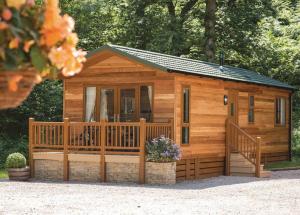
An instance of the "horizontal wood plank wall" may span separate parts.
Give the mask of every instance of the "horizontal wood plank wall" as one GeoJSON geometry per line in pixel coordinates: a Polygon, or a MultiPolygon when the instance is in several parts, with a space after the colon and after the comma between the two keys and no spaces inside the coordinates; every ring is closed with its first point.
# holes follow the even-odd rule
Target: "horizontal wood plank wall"
{"type": "Polygon", "coordinates": [[[260,136],[262,139],[262,157],[261,162],[265,163],[286,160],[288,159],[289,147],[288,149],[289,139],[289,108],[288,92],[284,92],[280,90],[269,88],[260,87],[259,89],[258,86],[255,94],[251,93],[251,95],[254,95],[255,101],[255,105],[254,109],[255,115],[255,121],[252,125],[248,123],[248,100],[249,92],[239,92],[239,124],[241,128],[245,130],[251,135],[255,137],[260,136]],[[275,126],[275,105],[274,103],[277,96],[286,98],[286,126],[275,126]]]}
{"type": "Polygon", "coordinates": [[[175,138],[177,143],[181,143],[181,125],[182,105],[180,97],[181,93],[182,85],[191,85],[191,103],[190,144],[182,147],[184,159],[190,156],[201,158],[215,157],[219,158],[225,156],[225,121],[228,111],[228,105],[224,106],[224,95],[228,95],[228,90],[237,90],[239,93],[239,102],[238,106],[239,118],[239,125],[254,137],[261,136],[262,140],[262,162],[270,162],[288,159],[288,139],[289,141],[288,125],[289,121],[288,116],[289,106],[288,101],[289,91],[276,88],[262,86],[250,84],[233,82],[186,75],[176,74],[175,80],[176,100],[176,116],[175,120],[176,124],[175,138]],[[287,106],[286,111],[286,126],[280,127],[274,125],[274,101],[276,96],[286,97],[287,106]],[[255,124],[248,124],[248,94],[255,95],[255,124]]]}
{"type": "MultiPolygon", "coordinates": [[[[182,149],[184,157],[195,156],[195,155],[201,158],[212,157],[225,157],[225,122],[227,115],[227,106],[224,106],[223,99],[224,95],[228,93],[224,88],[224,83],[220,80],[215,80],[203,78],[186,76],[185,78],[178,75],[176,78],[176,94],[180,99],[182,86],[186,85],[190,86],[190,129],[190,145],[182,145],[182,149]]],[[[181,144],[181,129],[182,107],[182,100],[177,98],[176,101],[176,142],[181,144]]]]}
{"type": "Polygon", "coordinates": [[[154,69],[129,60],[124,57],[116,55],[111,55],[109,56],[105,55],[105,58],[98,57],[97,63],[85,68],[80,74],[74,77],[65,79],[64,105],[65,103],[64,117],[70,118],[70,121],[83,121],[83,103],[84,98],[83,94],[84,90],[84,86],[91,85],[102,85],[109,86],[127,84],[153,84],[154,87],[153,122],[165,122],[174,117],[174,76],[167,73],[155,70],[154,69]]]}

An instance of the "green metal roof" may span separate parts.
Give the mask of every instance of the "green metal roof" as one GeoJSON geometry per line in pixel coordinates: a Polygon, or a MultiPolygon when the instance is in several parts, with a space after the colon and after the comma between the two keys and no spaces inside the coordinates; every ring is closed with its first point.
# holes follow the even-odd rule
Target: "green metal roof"
{"type": "Polygon", "coordinates": [[[244,69],[229,66],[225,65],[221,70],[219,65],[212,63],[196,60],[168,55],[159,53],[142,50],[121,46],[115,45],[105,45],[96,50],[93,51],[88,54],[88,57],[103,50],[108,49],[138,61],[142,63],[159,69],[164,71],[173,72],[178,72],[186,74],[205,76],[215,78],[252,83],[283,88],[291,90],[295,90],[295,88],[290,85],[262,75],[252,71],[244,69]]]}

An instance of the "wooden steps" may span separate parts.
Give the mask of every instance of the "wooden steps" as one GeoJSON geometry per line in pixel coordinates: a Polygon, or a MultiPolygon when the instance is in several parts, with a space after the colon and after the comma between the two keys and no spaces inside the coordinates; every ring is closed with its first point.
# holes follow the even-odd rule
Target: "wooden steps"
{"type": "MultiPolygon", "coordinates": [[[[230,158],[230,175],[235,176],[255,177],[255,166],[251,163],[239,153],[231,153],[230,158]]],[[[267,171],[264,170],[264,165],[260,165],[261,170],[260,177],[265,178],[269,177],[271,176],[271,172],[267,171]]]]}

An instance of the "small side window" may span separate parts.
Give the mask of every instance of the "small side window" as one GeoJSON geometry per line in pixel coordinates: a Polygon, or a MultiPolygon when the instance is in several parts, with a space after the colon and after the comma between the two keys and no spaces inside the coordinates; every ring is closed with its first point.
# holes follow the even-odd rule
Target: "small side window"
{"type": "Polygon", "coordinates": [[[275,123],[276,125],[280,125],[284,126],[286,123],[286,99],[281,97],[277,97],[275,101],[275,123]]]}
{"type": "Polygon", "coordinates": [[[255,119],[255,111],[254,113],[255,101],[254,96],[249,96],[248,107],[248,122],[250,123],[254,123],[255,119]]]}
{"type": "Polygon", "coordinates": [[[185,145],[185,144],[189,144],[190,128],[189,129],[190,123],[190,87],[184,86],[182,89],[182,131],[181,136],[182,134],[182,139],[181,143],[185,145]]]}

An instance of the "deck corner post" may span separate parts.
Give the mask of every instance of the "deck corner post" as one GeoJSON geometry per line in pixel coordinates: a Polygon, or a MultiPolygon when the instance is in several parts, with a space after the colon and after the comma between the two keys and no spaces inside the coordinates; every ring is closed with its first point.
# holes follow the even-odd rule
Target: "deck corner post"
{"type": "Polygon", "coordinates": [[[34,168],[33,151],[33,140],[34,136],[33,131],[33,126],[34,118],[29,118],[29,145],[28,149],[29,153],[29,159],[28,164],[30,168],[30,177],[33,178],[34,176],[34,168]]]}
{"type": "Polygon", "coordinates": [[[68,156],[68,152],[69,130],[69,118],[64,118],[64,127],[63,132],[64,130],[63,137],[63,150],[63,177],[64,181],[68,181],[69,179],[69,167],[68,156]]]}
{"type": "Polygon", "coordinates": [[[140,184],[144,184],[145,182],[145,145],[146,137],[146,120],[143,118],[141,118],[140,121],[140,137],[139,141],[140,143],[140,148],[139,152],[140,156],[139,171],[139,178],[140,184]]]}
{"type": "Polygon", "coordinates": [[[174,119],[172,118],[169,119],[170,129],[171,127],[170,135],[170,139],[174,140],[174,132],[175,134],[174,129],[174,119]]]}
{"type": "Polygon", "coordinates": [[[256,169],[255,167],[256,171],[256,177],[260,177],[260,171],[261,155],[261,137],[257,137],[256,140],[256,145],[257,143],[256,150],[256,169]]]}
{"type": "Polygon", "coordinates": [[[225,142],[225,175],[228,176],[230,175],[230,156],[231,154],[230,149],[230,145],[229,141],[230,137],[229,138],[230,131],[229,124],[229,120],[227,117],[225,124],[225,139],[226,137],[225,142]]]}
{"type": "Polygon", "coordinates": [[[106,172],[105,157],[105,153],[106,135],[106,131],[107,121],[102,119],[101,121],[100,119],[100,178],[101,182],[105,182],[106,180],[106,172]]]}

